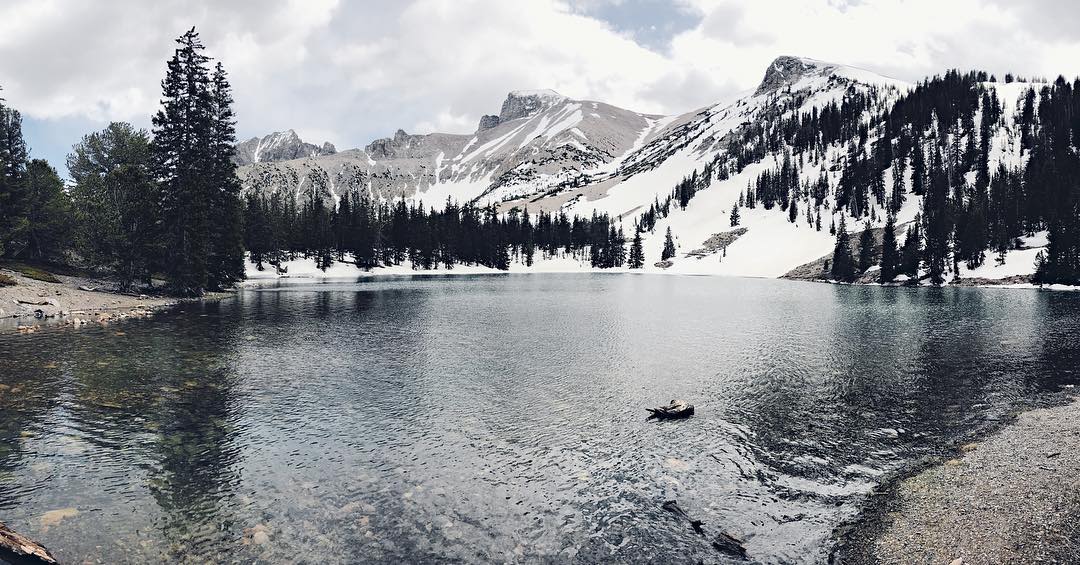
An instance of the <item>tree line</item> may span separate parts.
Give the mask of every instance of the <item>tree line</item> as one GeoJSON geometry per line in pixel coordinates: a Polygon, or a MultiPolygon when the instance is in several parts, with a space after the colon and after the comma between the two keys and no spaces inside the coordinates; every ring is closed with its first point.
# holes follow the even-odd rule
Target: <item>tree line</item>
{"type": "Polygon", "coordinates": [[[314,258],[318,268],[325,270],[335,262],[349,262],[363,268],[409,264],[415,269],[452,268],[456,265],[478,265],[507,271],[514,260],[531,267],[537,257],[545,258],[566,257],[588,262],[594,268],[624,267],[627,260],[626,239],[621,227],[606,214],[594,214],[590,217],[569,216],[564,212],[531,214],[526,210],[515,209],[501,215],[494,205],[480,206],[470,203],[460,205],[449,199],[442,209],[426,209],[402,198],[393,202],[373,201],[366,191],[346,191],[336,203],[313,190],[299,195],[249,193],[245,199],[245,244],[257,268],[280,267],[286,261],[300,257],[314,258]]]}
{"type": "Polygon", "coordinates": [[[73,149],[66,162],[73,183],[67,188],[53,167],[43,160],[29,160],[19,112],[0,103],[0,258],[10,261],[35,261],[70,265],[113,276],[123,290],[150,284],[155,276],[164,277],[172,294],[191,296],[229,287],[245,276],[240,186],[233,161],[236,141],[231,89],[221,62],[212,66],[194,27],[177,39],[178,46],[168,63],[162,86],[161,109],[152,117],[152,131],[139,130],[126,123],[113,123],[102,131],[86,135],[73,149]]]}

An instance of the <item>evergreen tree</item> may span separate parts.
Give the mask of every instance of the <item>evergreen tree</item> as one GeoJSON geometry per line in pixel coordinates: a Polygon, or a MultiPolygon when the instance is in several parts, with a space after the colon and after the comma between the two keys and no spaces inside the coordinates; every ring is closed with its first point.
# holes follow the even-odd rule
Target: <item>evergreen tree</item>
{"type": "Polygon", "coordinates": [[[860,236],[859,243],[858,272],[863,273],[875,264],[875,259],[874,238],[871,223],[866,222],[860,236]]]}
{"type": "Polygon", "coordinates": [[[943,163],[941,152],[936,150],[930,171],[930,180],[923,203],[923,235],[925,240],[924,257],[931,282],[936,285],[943,283],[949,254],[949,240],[953,227],[949,212],[949,176],[943,163]]]}
{"type": "Polygon", "coordinates": [[[208,288],[216,290],[231,286],[244,278],[244,258],[242,204],[240,197],[240,183],[236,175],[236,165],[234,161],[236,139],[231,90],[224,68],[220,62],[215,65],[210,84],[209,150],[209,230],[207,266],[208,288]]]}
{"type": "Polygon", "coordinates": [[[32,260],[39,261],[59,260],[62,254],[69,246],[73,222],[71,201],[64,189],[63,183],[55,169],[44,160],[34,159],[27,165],[26,182],[26,197],[27,225],[23,235],[26,246],[26,257],[32,260]]]}
{"type": "Polygon", "coordinates": [[[880,262],[880,282],[887,283],[895,279],[900,269],[901,261],[895,231],[895,219],[893,215],[889,213],[884,229],[882,241],[882,250],[880,262]]]}
{"type": "Polygon", "coordinates": [[[730,215],[730,223],[731,227],[735,227],[739,225],[740,221],[740,217],[738,205],[733,205],[730,215]]]}
{"type": "Polygon", "coordinates": [[[850,245],[850,239],[846,227],[845,217],[841,213],[840,222],[836,231],[836,239],[831,266],[831,278],[838,281],[849,281],[853,280],[856,274],[854,257],[852,257],[850,245]]]}
{"type": "Polygon", "coordinates": [[[239,188],[232,159],[235,136],[230,90],[222,65],[217,65],[212,74],[198,34],[193,28],[176,40],[179,46],[168,63],[166,75],[162,83],[162,107],[153,118],[153,139],[151,150],[154,175],[161,184],[161,212],[165,255],[163,264],[174,292],[183,295],[200,295],[207,289],[218,289],[230,285],[243,277],[243,237],[239,188]]]}
{"type": "Polygon", "coordinates": [[[521,225],[522,239],[522,254],[525,266],[532,266],[534,263],[535,248],[534,231],[527,208],[524,212],[521,225]]]}
{"type": "Polygon", "coordinates": [[[666,232],[664,244],[661,256],[661,259],[665,261],[674,257],[676,253],[676,249],[674,243],[670,226],[669,225],[666,232]]]}
{"type": "Polygon", "coordinates": [[[643,267],[645,259],[643,251],[641,232],[636,229],[629,253],[628,264],[629,269],[639,269],[643,267]]]}
{"type": "Polygon", "coordinates": [[[911,184],[912,188],[911,192],[916,195],[925,195],[927,182],[926,177],[926,161],[922,145],[920,140],[917,139],[912,151],[912,171],[911,184]]]}
{"type": "Polygon", "coordinates": [[[146,130],[137,130],[127,123],[112,123],[102,131],[86,135],[73,149],[67,160],[67,167],[74,183],[71,189],[76,219],[75,242],[77,251],[93,269],[107,271],[115,277],[122,288],[128,288],[137,283],[148,284],[162,251],[159,215],[160,191],[151,174],[150,141],[146,130]]]}
{"type": "Polygon", "coordinates": [[[4,100],[0,97],[0,256],[16,256],[26,247],[22,240],[23,232],[27,226],[25,203],[25,180],[28,151],[22,133],[22,121],[20,112],[4,105],[4,100]]]}
{"type": "Polygon", "coordinates": [[[165,257],[163,263],[173,292],[183,295],[201,295],[210,284],[207,262],[210,248],[209,236],[211,217],[210,205],[215,200],[213,183],[216,179],[212,146],[213,106],[207,65],[209,58],[203,54],[203,45],[193,27],[177,40],[179,47],[168,62],[166,76],[162,83],[162,107],[153,118],[152,162],[154,176],[160,181],[162,189],[162,214],[165,257]]]}
{"type": "Polygon", "coordinates": [[[902,274],[906,275],[911,281],[917,281],[920,262],[920,258],[922,254],[921,237],[921,217],[917,214],[914,220],[908,227],[904,244],[901,250],[901,264],[900,269],[902,274]]]}

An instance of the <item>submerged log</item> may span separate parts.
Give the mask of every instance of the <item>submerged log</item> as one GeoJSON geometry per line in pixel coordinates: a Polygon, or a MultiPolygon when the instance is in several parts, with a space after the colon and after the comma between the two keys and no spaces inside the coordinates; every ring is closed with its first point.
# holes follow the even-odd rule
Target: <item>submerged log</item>
{"type": "Polygon", "coordinates": [[[742,559],[748,559],[746,548],[743,546],[743,542],[737,538],[725,532],[720,532],[712,542],[712,546],[720,552],[742,559]]]}
{"type": "Polygon", "coordinates": [[[686,418],[694,414],[694,406],[683,400],[672,400],[668,405],[655,408],[645,409],[651,413],[647,420],[658,419],[677,419],[686,418]]]}
{"type": "MultiPolygon", "coordinates": [[[[741,540],[723,531],[721,531],[712,541],[712,547],[718,551],[734,558],[744,560],[748,559],[748,554],[741,540]]],[[[694,531],[701,536],[705,536],[704,523],[700,520],[694,520],[673,500],[669,500],[663,503],[662,508],[689,522],[694,531]]]]}
{"type": "Polygon", "coordinates": [[[55,564],[58,563],[45,547],[12,530],[0,522],[0,560],[9,562],[18,565],[41,564],[55,564]]]}
{"type": "Polygon", "coordinates": [[[682,508],[678,506],[677,502],[673,500],[669,500],[663,503],[662,508],[689,522],[694,531],[700,535],[704,535],[703,524],[702,520],[693,520],[682,508]]]}

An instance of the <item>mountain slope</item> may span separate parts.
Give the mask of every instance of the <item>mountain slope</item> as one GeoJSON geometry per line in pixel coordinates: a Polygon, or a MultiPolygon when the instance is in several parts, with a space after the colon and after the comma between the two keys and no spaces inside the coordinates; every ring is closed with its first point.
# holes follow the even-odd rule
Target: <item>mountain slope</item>
{"type": "MultiPolygon", "coordinates": [[[[337,155],[249,166],[241,170],[248,193],[277,193],[337,200],[347,192],[372,195],[376,203],[401,199],[439,211],[447,200],[494,207],[517,225],[526,209],[549,241],[535,262],[524,258],[520,231],[503,232],[512,259],[485,260],[513,270],[581,270],[597,264],[597,244],[608,254],[620,228],[628,241],[639,231],[646,272],[778,277],[797,271],[801,277],[829,278],[835,230],[844,224],[855,242],[863,230],[877,246],[887,217],[895,218],[898,242],[924,211],[914,265],[901,276],[943,282],[954,279],[1014,279],[1032,274],[1035,257],[1053,256],[1044,229],[1061,229],[1048,190],[1069,209],[1067,188],[1024,187],[1027,176],[1055,185],[1051,155],[1070,155],[1069,150],[1050,147],[1073,138],[1053,130],[1068,120],[1039,116],[1042,106],[1067,105],[1071,86],[1061,81],[1053,86],[1062,94],[1036,103],[1043,85],[1008,79],[1001,83],[983,73],[949,73],[912,85],[860,69],[803,58],[779,57],[769,66],[756,90],[680,116],[648,116],[596,102],[570,100],[551,91],[518,91],[509,94],[498,115],[484,115],[475,134],[396,135],[337,155]],[[674,257],[660,256],[669,230],[676,244],[674,257]],[[1023,171],[1034,154],[1042,168],[1023,171]]],[[[401,225],[412,212],[402,209],[391,219],[388,211],[374,211],[376,221],[401,225]]],[[[879,250],[867,248],[859,273],[873,265],[879,250]]],[[[412,246],[399,235],[390,263],[400,264],[401,246],[412,246]]],[[[611,256],[598,261],[605,266],[624,264],[611,256]]]]}
{"type": "Polygon", "coordinates": [[[446,134],[409,135],[400,129],[392,138],[376,140],[361,149],[276,163],[254,163],[239,170],[245,190],[266,193],[281,191],[296,195],[312,193],[337,200],[344,191],[367,190],[376,198],[389,200],[403,197],[432,206],[442,207],[448,197],[460,202],[482,199],[488,201],[530,195],[571,183],[584,171],[595,170],[626,154],[658,121],[658,117],[640,114],[602,103],[572,100],[551,91],[517,91],[509,93],[498,116],[483,116],[474,135],[446,134]]]}

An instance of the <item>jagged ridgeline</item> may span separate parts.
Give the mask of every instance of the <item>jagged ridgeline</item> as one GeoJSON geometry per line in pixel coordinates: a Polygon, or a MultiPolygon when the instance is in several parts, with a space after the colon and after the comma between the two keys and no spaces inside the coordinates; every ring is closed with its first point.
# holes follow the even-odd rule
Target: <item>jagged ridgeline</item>
{"type": "Polygon", "coordinates": [[[240,173],[248,197],[249,245],[289,256],[320,254],[327,260],[355,258],[364,267],[413,259],[413,265],[475,263],[498,267],[571,256],[600,267],[623,266],[629,239],[644,250],[639,265],[650,268],[658,261],[675,271],[851,280],[921,280],[937,283],[985,278],[1034,277],[1040,282],[1080,281],[1078,198],[1076,83],[1035,81],[954,70],[913,85],[857,69],[802,58],[780,57],[769,68],[756,92],[679,116],[648,116],[597,102],[571,100],[551,91],[520,91],[509,94],[499,115],[484,116],[474,134],[396,135],[359,149],[242,167],[240,173]],[[345,241],[358,228],[363,249],[345,241]],[[668,230],[674,233],[674,256],[666,240],[668,230]]]}

